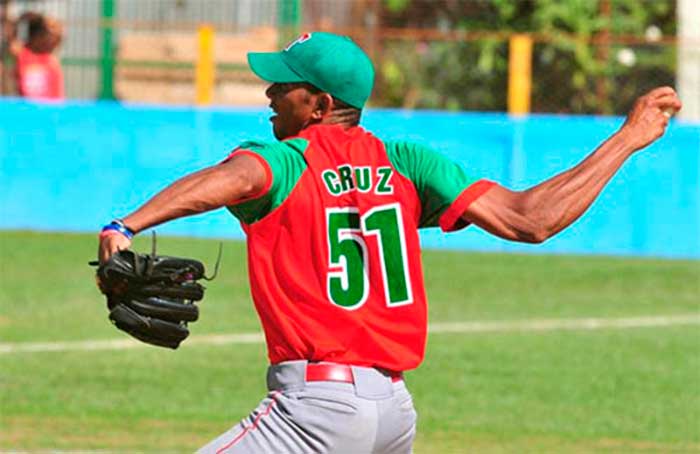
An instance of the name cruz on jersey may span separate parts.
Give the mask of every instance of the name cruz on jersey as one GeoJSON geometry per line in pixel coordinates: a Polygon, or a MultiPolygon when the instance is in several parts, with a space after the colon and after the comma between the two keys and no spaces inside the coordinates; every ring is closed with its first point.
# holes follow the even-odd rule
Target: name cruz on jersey
{"type": "Polygon", "coordinates": [[[334,169],[326,169],[321,174],[325,186],[330,194],[334,196],[338,196],[356,190],[363,193],[367,193],[373,190],[376,195],[385,195],[393,193],[393,187],[391,183],[391,179],[393,175],[393,169],[387,166],[383,167],[379,167],[375,169],[369,166],[362,166],[354,167],[349,164],[343,164],[334,169]]]}

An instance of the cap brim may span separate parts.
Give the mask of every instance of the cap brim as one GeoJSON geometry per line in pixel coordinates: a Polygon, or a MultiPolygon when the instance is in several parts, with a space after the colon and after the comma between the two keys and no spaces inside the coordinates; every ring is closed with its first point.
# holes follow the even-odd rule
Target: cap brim
{"type": "Polygon", "coordinates": [[[266,81],[279,83],[294,82],[302,82],[305,80],[289,68],[282,59],[281,53],[277,52],[271,53],[247,53],[248,63],[251,69],[257,76],[266,81]]]}

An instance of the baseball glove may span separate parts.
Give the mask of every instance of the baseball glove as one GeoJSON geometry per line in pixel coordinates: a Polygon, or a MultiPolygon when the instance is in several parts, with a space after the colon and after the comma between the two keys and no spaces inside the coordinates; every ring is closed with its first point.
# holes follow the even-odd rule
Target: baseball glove
{"type": "Polygon", "coordinates": [[[198,261],[193,259],[155,255],[155,235],[153,252],[148,255],[128,250],[119,251],[111,256],[109,260],[97,268],[96,277],[98,286],[107,299],[110,320],[117,328],[146,343],[169,348],[176,349],[189,334],[187,323],[196,321],[200,313],[194,302],[203,299],[205,287],[196,281],[206,279],[204,265],[198,261]]]}

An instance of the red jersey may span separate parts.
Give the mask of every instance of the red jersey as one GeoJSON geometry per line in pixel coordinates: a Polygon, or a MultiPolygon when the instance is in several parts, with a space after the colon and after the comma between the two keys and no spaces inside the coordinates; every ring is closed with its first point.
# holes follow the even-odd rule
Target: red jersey
{"type": "MultiPolygon", "coordinates": [[[[305,129],[297,138],[284,142],[296,145],[303,158],[300,174],[279,204],[259,219],[242,223],[247,235],[251,293],[265,333],[270,362],[274,364],[286,360],[328,361],[400,371],[416,368],[424,356],[427,327],[427,309],[421,264],[418,230],[426,205],[422,200],[413,181],[400,173],[391,162],[383,142],[359,127],[347,129],[337,126],[318,126],[305,129]]],[[[273,174],[267,159],[261,158],[267,169],[273,174]]],[[[448,204],[438,211],[444,215],[448,204]]]]}
{"type": "Polygon", "coordinates": [[[32,99],[51,100],[60,100],[64,98],[63,75],[58,59],[52,54],[48,53],[35,53],[23,46],[17,57],[16,68],[18,89],[21,96],[32,99]]]}

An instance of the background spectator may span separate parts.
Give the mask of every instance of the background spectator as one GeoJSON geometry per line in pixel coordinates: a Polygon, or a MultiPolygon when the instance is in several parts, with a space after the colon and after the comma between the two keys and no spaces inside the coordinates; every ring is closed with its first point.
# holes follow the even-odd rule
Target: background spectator
{"type": "Polygon", "coordinates": [[[34,12],[26,12],[17,20],[17,38],[9,48],[16,61],[16,83],[19,94],[30,99],[59,100],[64,98],[63,75],[59,59],[53,54],[61,43],[63,34],[61,24],[55,20],[34,12]]]}

